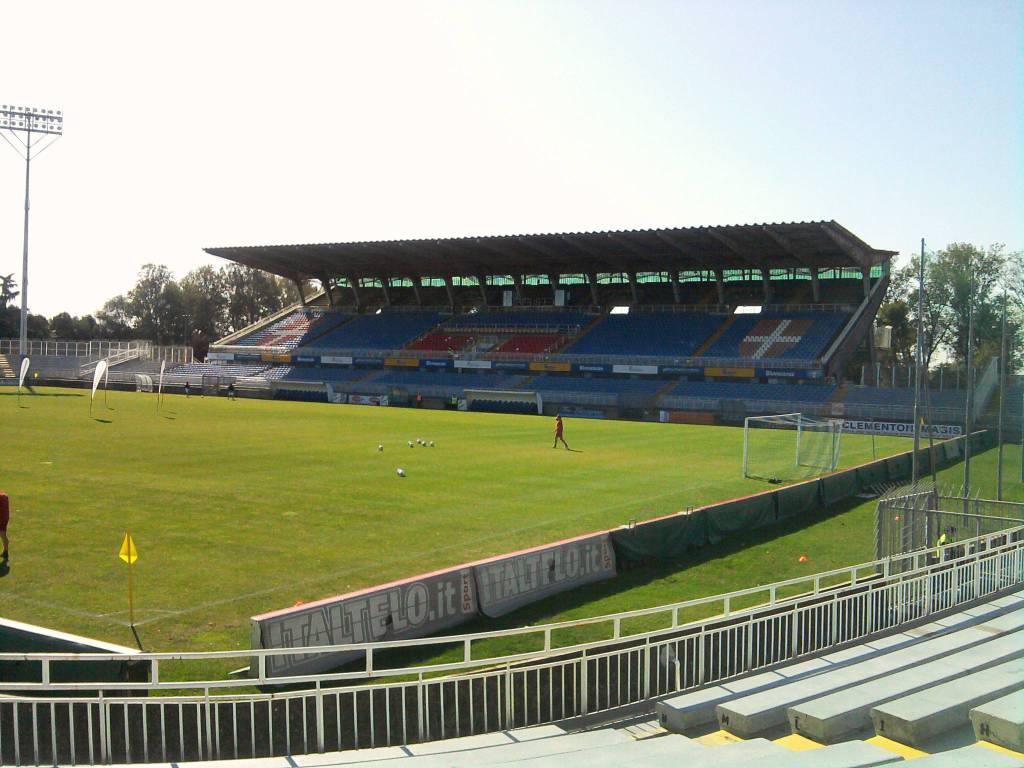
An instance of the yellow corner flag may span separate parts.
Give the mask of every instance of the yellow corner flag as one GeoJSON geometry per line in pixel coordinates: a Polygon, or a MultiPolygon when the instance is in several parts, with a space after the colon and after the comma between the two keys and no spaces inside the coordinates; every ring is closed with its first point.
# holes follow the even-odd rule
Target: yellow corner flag
{"type": "Polygon", "coordinates": [[[130,565],[134,563],[138,558],[138,553],[134,541],[129,532],[126,532],[124,539],[119,552],[119,557],[126,563],[130,565]]]}

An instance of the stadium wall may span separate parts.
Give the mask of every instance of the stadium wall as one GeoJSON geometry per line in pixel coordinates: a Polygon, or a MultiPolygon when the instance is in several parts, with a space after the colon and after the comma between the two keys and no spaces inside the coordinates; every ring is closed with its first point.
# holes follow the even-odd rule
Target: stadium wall
{"type": "MultiPolygon", "coordinates": [[[[911,475],[912,450],[800,483],[638,523],[556,542],[253,617],[251,621],[252,648],[298,648],[420,638],[457,627],[479,616],[497,617],[570,589],[617,576],[619,564],[676,559],[691,551],[726,541],[736,534],[774,525],[840,503],[873,486],[907,481],[911,475]]],[[[324,672],[363,657],[362,651],[258,657],[268,677],[324,672]]],[[[925,474],[956,463],[962,457],[964,437],[957,437],[919,450],[920,473],[925,474]]],[[[978,431],[971,436],[973,453],[994,446],[996,436],[990,431],[978,431]]],[[[262,670],[250,668],[252,676],[262,670]]]]}

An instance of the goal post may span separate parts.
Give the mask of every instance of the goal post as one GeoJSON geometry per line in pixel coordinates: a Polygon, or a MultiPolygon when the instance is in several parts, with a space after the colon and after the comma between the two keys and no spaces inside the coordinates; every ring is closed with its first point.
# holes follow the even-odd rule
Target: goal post
{"type": "Polygon", "coordinates": [[[791,480],[811,477],[833,471],[839,466],[842,429],[842,419],[818,419],[798,413],[746,417],[744,421],[743,452],[742,468],[744,477],[774,481],[791,480]]]}

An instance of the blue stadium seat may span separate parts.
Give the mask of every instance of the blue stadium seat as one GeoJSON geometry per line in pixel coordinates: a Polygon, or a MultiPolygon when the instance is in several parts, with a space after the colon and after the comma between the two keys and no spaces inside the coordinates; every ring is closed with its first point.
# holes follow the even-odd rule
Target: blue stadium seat
{"type": "Polygon", "coordinates": [[[803,402],[826,402],[837,388],[833,385],[819,384],[767,384],[740,382],[712,382],[696,381],[694,382],[680,382],[669,394],[673,396],[712,399],[728,399],[803,402]]]}
{"type": "Polygon", "coordinates": [[[201,363],[194,362],[180,365],[166,372],[174,375],[187,375],[191,376],[212,375],[231,377],[245,377],[262,375],[268,366],[263,363],[244,364],[240,363],[215,363],[211,362],[201,363]]]}
{"type": "Polygon", "coordinates": [[[492,373],[425,372],[418,370],[386,369],[371,376],[365,382],[387,386],[415,388],[429,386],[459,389],[512,389],[528,379],[526,377],[492,373]]]}
{"type": "Polygon", "coordinates": [[[777,313],[766,312],[761,314],[737,315],[732,324],[704,354],[710,357],[803,360],[815,360],[822,356],[830,343],[849,318],[843,313],[809,312],[777,313]],[[811,325],[805,330],[787,332],[785,325],[779,329],[779,336],[776,344],[769,346],[769,334],[755,332],[755,328],[760,322],[787,321],[808,321],[811,325]],[[794,343],[788,339],[800,339],[794,343]],[[747,348],[743,347],[747,339],[747,348]]]}
{"type": "Polygon", "coordinates": [[[526,389],[539,391],[558,392],[567,392],[650,395],[655,394],[668,383],[664,380],[648,379],[587,378],[568,376],[553,376],[543,375],[537,377],[525,385],[526,389]]]}
{"type": "Polygon", "coordinates": [[[564,351],[571,354],[588,355],[624,355],[677,358],[692,356],[700,346],[725,320],[724,316],[700,313],[633,313],[625,315],[608,315],[593,329],[564,351]]]}
{"type": "Polygon", "coordinates": [[[378,314],[360,315],[344,325],[317,338],[313,346],[325,349],[398,349],[435,327],[441,322],[444,316],[440,313],[423,311],[397,312],[384,311],[378,314]]]}
{"type": "MultiPolygon", "coordinates": [[[[914,389],[859,386],[849,387],[843,402],[851,404],[912,406],[914,399],[914,389]]],[[[930,390],[928,394],[932,407],[940,408],[959,409],[964,409],[966,395],[964,391],[952,390],[930,390]]]]}
{"type": "Polygon", "coordinates": [[[308,343],[320,335],[336,327],[351,317],[342,313],[320,309],[302,309],[291,313],[280,319],[232,343],[235,346],[268,346],[289,349],[308,343]]]}
{"type": "Polygon", "coordinates": [[[282,378],[288,381],[329,382],[344,382],[358,380],[367,375],[367,371],[363,369],[330,367],[310,367],[292,366],[282,378]]]}

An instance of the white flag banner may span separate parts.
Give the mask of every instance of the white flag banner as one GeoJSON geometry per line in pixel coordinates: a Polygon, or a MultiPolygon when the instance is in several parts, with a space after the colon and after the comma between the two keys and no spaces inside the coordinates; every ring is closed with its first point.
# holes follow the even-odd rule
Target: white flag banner
{"type": "Polygon", "coordinates": [[[18,383],[19,391],[23,386],[30,367],[30,359],[27,357],[23,357],[21,364],[19,378],[19,385],[18,383]]]}
{"type": "Polygon", "coordinates": [[[92,388],[92,400],[94,400],[97,389],[107,370],[107,364],[106,360],[101,360],[97,365],[94,374],[94,378],[92,388]]]}
{"type": "Polygon", "coordinates": [[[158,398],[157,402],[159,407],[160,401],[162,397],[162,389],[164,380],[164,376],[166,360],[161,360],[160,370],[158,384],[158,398]]]}

